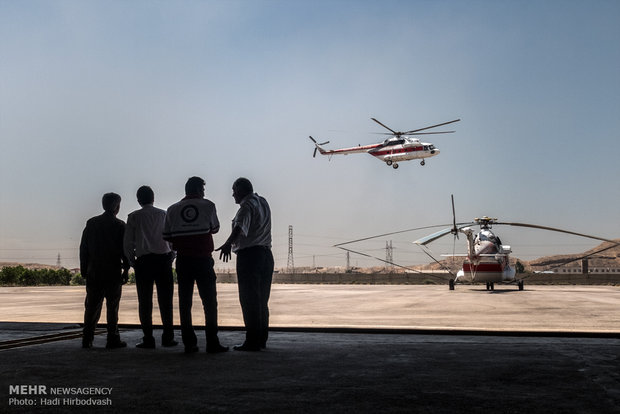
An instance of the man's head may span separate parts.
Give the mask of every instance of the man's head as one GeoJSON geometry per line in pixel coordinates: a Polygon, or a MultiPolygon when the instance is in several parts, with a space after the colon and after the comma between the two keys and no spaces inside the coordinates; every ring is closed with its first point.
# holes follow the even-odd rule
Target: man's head
{"type": "Polygon", "coordinates": [[[185,190],[186,196],[199,196],[203,197],[205,193],[204,187],[206,182],[201,178],[195,176],[188,179],[185,186],[185,190]]]}
{"type": "Polygon", "coordinates": [[[138,203],[142,206],[144,205],[153,204],[154,202],[154,193],[152,189],[148,186],[141,186],[137,191],[137,195],[136,193],[138,203]]]}
{"type": "Polygon", "coordinates": [[[239,204],[245,197],[253,192],[253,187],[250,181],[246,178],[241,177],[236,180],[233,184],[233,198],[235,199],[235,203],[239,204]]]}
{"type": "Polygon", "coordinates": [[[111,213],[115,215],[120,211],[121,196],[115,193],[105,193],[102,198],[102,206],[105,212],[111,213]]]}

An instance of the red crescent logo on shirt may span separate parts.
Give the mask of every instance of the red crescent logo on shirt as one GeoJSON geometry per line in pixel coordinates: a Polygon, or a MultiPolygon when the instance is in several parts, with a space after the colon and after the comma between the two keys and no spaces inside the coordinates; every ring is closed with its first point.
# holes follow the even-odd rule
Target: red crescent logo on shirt
{"type": "Polygon", "coordinates": [[[199,213],[199,212],[197,208],[193,205],[186,205],[181,211],[181,217],[185,222],[189,223],[193,222],[198,219],[199,213]]]}

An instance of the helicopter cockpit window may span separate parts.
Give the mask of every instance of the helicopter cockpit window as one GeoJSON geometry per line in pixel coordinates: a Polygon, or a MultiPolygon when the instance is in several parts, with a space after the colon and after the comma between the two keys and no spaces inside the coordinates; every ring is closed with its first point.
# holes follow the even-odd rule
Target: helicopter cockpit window
{"type": "Polygon", "coordinates": [[[393,139],[389,138],[391,139],[386,139],[383,144],[383,146],[390,146],[402,144],[406,141],[403,139],[393,139]]]}
{"type": "Polygon", "coordinates": [[[476,239],[478,239],[475,241],[489,241],[493,243],[497,242],[496,241],[496,239],[495,235],[488,231],[482,231],[477,235],[476,239]]]}

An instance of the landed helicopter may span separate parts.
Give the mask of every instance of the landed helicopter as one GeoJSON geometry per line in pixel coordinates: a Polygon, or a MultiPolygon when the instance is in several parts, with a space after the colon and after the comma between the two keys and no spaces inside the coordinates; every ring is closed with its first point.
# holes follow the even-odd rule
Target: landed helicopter
{"type": "Polygon", "coordinates": [[[455,282],[486,283],[486,290],[494,290],[494,284],[499,282],[508,283],[517,283],[519,290],[523,290],[525,281],[516,279],[516,272],[509,262],[509,256],[512,251],[511,246],[502,244],[500,238],[491,231],[493,225],[505,225],[538,229],[569,234],[620,245],[617,241],[607,239],[566,230],[533,224],[508,222],[500,222],[495,218],[484,217],[480,218],[475,218],[473,222],[456,224],[454,209],[454,200],[452,196],[453,220],[453,226],[440,231],[415,241],[414,243],[423,246],[449,234],[457,238],[459,233],[465,234],[467,241],[467,253],[442,255],[446,257],[465,257],[462,265],[462,269],[458,271],[455,278],[449,280],[449,289],[454,290],[455,282]],[[481,230],[477,233],[469,226],[479,225],[481,230]]]}
{"type": "Polygon", "coordinates": [[[357,153],[367,153],[384,162],[395,169],[399,167],[398,162],[416,159],[421,159],[420,165],[425,166],[425,159],[440,154],[440,150],[430,143],[421,142],[418,138],[411,138],[420,135],[452,133],[456,131],[420,132],[430,129],[460,121],[459,119],[405,132],[395,131],[374,118],[370,118],[375,122],[387,129],[391,133],[380,133],[391,136],[380,143],[331,150],[327,150],[321,147],[330,141],[319,143],[311,136],[309,137],[315,145],[313,157],[316,157],[317,149],[320,154],[329,156],[338,155],[345,155],[357,153]]]}

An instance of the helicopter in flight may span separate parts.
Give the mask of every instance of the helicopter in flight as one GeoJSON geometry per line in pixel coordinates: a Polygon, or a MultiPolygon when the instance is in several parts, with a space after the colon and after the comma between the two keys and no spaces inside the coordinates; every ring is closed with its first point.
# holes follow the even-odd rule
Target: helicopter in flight
{"type": "Polygon", "coordinates": [[[531,228],[563,233],[612,243],[616,246],[620,244],[616,241],[566,230],[533,224],[509,222],[501,222],[497,219],[484,216],[480,218],[475,218],[473,222],[457,224],[454,211],[454,200],[452,196],[453,222],[452,227],[444,229],[415,241],[414,243],[423,246],[451,233],[457,239],[459,233],[465,234],[467,241],[467,254],[447,254],[441,256],[448,257],[464,257],[462,269],[458,271],[454,279],[449,279],[449,289],[454,290],[455,282],[486,283],[486,290],[494,290],[494,284],[499,282],[504,283],[517,283],[518,289],[523,290],[525,281],[516,279],[515,268],[510,265],[511,246],[502,244],[501,240],[492,230],[493,225],[504,225],[531,228]],[[478,225],[480,229],[477,233],[471,226],[478,225]]]}
{"type": "Polygon", "coordinates": [[[395,169],[399,167],[398,162],[416,159],[421,159],[420,165],[425,166],[425,159],[439,154],[441,152],[431,143],[422,142],[415,136],[435,134],[454,133],[455,131],[422,132],[430,129],[460,121],[460,119],[450,121],[418,129],[402,132],[393,130],[376,119],[370,118],[375,122],[390,131],[389,133],[379,133],[383,135],[390,135],[383,142],[366,145],[360,145],[356,147],[343,148],[331,150],[327,150],[322,147],[330,142],[328,141],[319,143],[311,136],[309,137],[315,145],[313,157],[316,157],[317,150],[322,155],[326,155],[330,157],[334,155],[345,155],[357,153],[367,153],[384,162],[395,169]]]}

